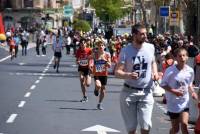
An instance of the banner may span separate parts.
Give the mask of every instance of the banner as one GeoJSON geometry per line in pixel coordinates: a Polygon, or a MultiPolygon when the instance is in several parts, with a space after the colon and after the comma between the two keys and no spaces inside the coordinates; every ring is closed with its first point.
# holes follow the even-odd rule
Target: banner
{"type": "Polygon", "coordinates": [[[5,32],[4,27],[2,14],[0,12],[0,34],[5,34],[5,32]]]}

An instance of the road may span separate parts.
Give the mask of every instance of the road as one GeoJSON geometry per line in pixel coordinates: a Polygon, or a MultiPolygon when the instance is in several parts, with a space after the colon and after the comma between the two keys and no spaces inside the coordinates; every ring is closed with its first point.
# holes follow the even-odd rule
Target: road
{"type": "MultiPolygon", "coordinates": [[[[119,102],[119,96],[123,81],[112,76],[108,77],[107,93],[103,104],[104,110],[101,111],[96,109],[98,99],[93,95],[94,83],[88,88],[88,93],[89,101],[85,103],[80,103],[81,95],[80,85],[78,78],[77,67],[75,63],[75,59],[73,55],[65,55],[65,50],[63,50],[63,56],[61,60],[60,73],[56,73],[52,66],[53,58],[53,54],[50,47],[48,48],[47,56],[36,57],[35,47],[28,50],[28,55],[22,57],[20,50],[18,57],[11,61],[9,58],[5,60],[0,61],[0,100],[0,134],[98,134],[117,133],[126,134],[125,127],[120,113],[119,102]]],[[[166,106],[161,103],[161,97],[157,97],[155,103],[152,120],[153,122],[153,127],[150,134],[168,134],[170,126],[169,118],[165,114],[166,110],[166,106]]],[[[0,60],[8,56],[8,52],[1,48],[0,51],[0,60]]]]}

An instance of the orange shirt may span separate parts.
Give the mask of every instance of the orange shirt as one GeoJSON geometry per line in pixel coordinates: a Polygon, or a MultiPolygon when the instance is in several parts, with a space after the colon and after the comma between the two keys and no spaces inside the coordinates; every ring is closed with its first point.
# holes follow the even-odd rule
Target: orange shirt
{"type": "Polygon", "coordinates": [[[92,53],[92,50],[89,48],[85,48],[84,50],[78,49],[76,53],[76,57],[79,62],[80,60],[79,65],[79,66],[84,67],[88,67],[90,62],[90,57],[92,53]]]}
{"type": "Polygon", "coordinates": [[[94,63],[93,72],[94,76],[107,76],[108,74],[108,69],[107,62],[110,57],[110,54],[106,52],[105,52],[104,56],[106,57],[104,58],[108,60],[106,61],[102,59],[99,59],[99,55],[97,53],[94,58],[94,63]]]}

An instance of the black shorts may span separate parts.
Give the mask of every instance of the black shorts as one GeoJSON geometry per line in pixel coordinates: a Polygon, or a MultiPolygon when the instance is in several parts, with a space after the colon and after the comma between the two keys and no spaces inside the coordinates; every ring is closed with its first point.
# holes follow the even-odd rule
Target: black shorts
{"type": "Polygon", "coordinates": [[[54,55],[56,57],[61,58],[62,56],[61,52],[55,52],[54,55]]]}
{"type": "Polygon", "coordinates": [[[84,68],[79,66],[78,68],[78,72],[82,72],[84,76],[90,75],[90,69],[88,68],[84,68]]]}
{"type": "Polygon", "coordinates": [[[185,108],[184,110],[178,113],[169,112],[168,110],[168,114],[170,118],[171,119],[175,119],[179,118],[180,114],[183,112],[189,112],[189,108],[185,108]]]}
{"type": "Polygon", "coordinates": [[[107,86],[107,76],[94,76],[94,79],[95,81],[98,80],[102,83],[100,84],[105,86],[106,84],[107,86]]]}

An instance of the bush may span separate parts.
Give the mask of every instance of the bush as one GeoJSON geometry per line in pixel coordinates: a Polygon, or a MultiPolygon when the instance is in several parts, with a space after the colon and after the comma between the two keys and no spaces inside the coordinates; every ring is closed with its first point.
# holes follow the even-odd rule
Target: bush
{"type": "Polygon", "coordinates": [[[89,22],[88,22],[84,20],[77,20],[75,21],[73,26],[75,30],[86,32],[90,31],[91,29],[89,22]]]}

